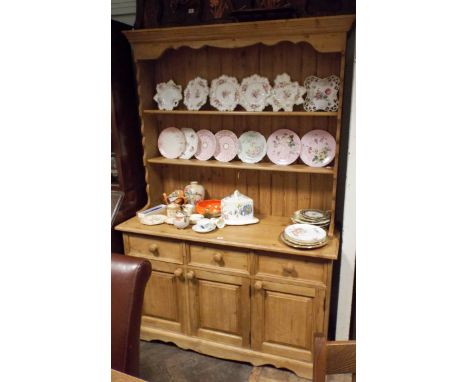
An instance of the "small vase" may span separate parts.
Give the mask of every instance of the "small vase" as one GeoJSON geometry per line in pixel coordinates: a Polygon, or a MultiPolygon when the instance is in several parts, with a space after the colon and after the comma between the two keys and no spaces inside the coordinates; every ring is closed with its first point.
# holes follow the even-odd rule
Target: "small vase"
{"type": "Polygon", "coordinates": [[[189,185],[185,186],[184,191],[187,201],[188,204],[196,205],[197,201],[204,200],[205,194],[205,190],[203,186],[197,183],[199,182],[195,181],[192,181],[189,185]]]}

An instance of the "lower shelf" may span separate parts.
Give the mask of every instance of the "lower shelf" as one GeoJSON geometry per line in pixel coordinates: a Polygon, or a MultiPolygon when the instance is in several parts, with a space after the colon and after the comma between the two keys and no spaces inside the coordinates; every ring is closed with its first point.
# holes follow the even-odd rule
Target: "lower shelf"
{"type": "Polygon", "coordinates": [[[278,165],[268,162],[262,162],[250,164],[241,161],[221,162],[213,159],[205,161],[194,159],[170,159],[163,157],[155,157],[147,160],[147,162],[152,164],[169,165],[190,166],[216,168],[224,168],[244,170],[270,171],[277,172],[300,173],[309,173],[334,175],[334,167],[311,167],[304,164],[278,165]]]}
{"type": "Polygon", "coordinates": [[[141,339],[146,341],[157,340],[165,342],[171,342],[183,349],[190,349],[200,353],[220,358],[251,363],[256,366],[265,365],[269,364],[279,368],[285,368],[290,370],[301,377],[311,379],[313,371],[313,363],[299,361],[255,351],[250,349],[231,346],[181,334],[159,330],[142,326],[141,329],[141,339]]]}

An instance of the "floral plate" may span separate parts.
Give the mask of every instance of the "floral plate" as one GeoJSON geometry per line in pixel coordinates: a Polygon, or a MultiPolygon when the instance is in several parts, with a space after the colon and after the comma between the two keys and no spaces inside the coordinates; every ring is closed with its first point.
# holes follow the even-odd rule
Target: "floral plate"
{"type": "Polygon", "coordinates": [[[270,135],[267,141],[267,155],[272,162],[279,165],[288,165],[296,161],[300,154],[301,150],[301,142],[296,133],[288,129],[280,129],[270,135]]]}
{"type": "Polygon", "coordinates": [[[174,159],[179,157],[184,151],[186,146],[186,142],[185,137],[183,132],[178,129],[174,127],[168,127],[162,131],[159,135],[158,140],[158,148],[161,154],[165,157],[169,159],[174,159]]]}
{"type": "Polygon", "coordinates": [[[302,161],[309,166],[314,167],[322,167],[327,165],[334,159],[336,150],[336,142],[333,136],[325,130],[313,130],[310,131],[302,137],[301,142],[302,147],[300,156],[302,161]]]}
{"type": "Polygon", "coordinates": [[[157,103],[160,110],[172,110],[177,107],[180,100],[182,100],[182,86],[176,84],[171,80],[165,83],[159,83],[156,88],[157,92],[153,98],[157,103]]]}
{"type": "Polygon", "coordinates": [[[247,111],[261,111],[268,105],[267,100],[270,95],[271,87],[268,79],[264,77],[255,74],[243,79],[241,84],[240,91],[240,105],[247,111]]]}
{"type": "Polygon", "coordinates": [[[249,131],[243,133],[239,138],[239,153],[238,155],[242,162],[247,163],[256,163],[262,160],[266,154],[267,150],[267,143],[265,137],[261,134],[255,131],[249,131]]]}
{"type": "Polygon", "coordinates": [[[216,151],[214,155],[216,160],[223,162],[228,162],[235,158],[239,150],[239,144],[237,136],[231,131],[227,130],[221,130],[215,134],[217,145],[216,151]]]}
{"type": "Polygon", "coordinates": [[[298,244],[289,240],[285,237],[284,233],[280,234],[280,239],[287,245],[294,248],[301,249],[315,249],[327,245],[328,241],[328,240],[321,241],[311,245],[298,244]]]}
{"type": "Polygon", "coordinates": [[[297,81],[291,82],[290,76],[286,73],[280,74],[282,75],[277,75],[274,81],[274,86],[268,99],[268,103],[272,106],[274,112],[276,112],[282,109],[289,112],[293,110],[294,105],[299,105],[304,102],[303,97],[306,91],[304,87],[299,85],[297,81]]]}
{"type": "Polygon", "coordinates": [[[240,87],[236,78],[223,75],[215,79],[211,82],[210,95],[210,104],[218,110],[221,111],[233,111],[239,103],[240,97],[240,87]]]}
{"type": "Polygon", "coordinates": [[[338,110],[338,93],[340,85],[340,78],[334,75],[322,79],[315,76],[310,76],[306,78],[304,85],[307,90],[307,95],[304,104],[304,110],[313,112],[320,111],[333,112],[338,110]]]}
{"type": "Polygon", "coordinates": [[[211,131],[204,129],[197,131],[197,135],[199,139],[198,146],[195,156],[198,160],[202,160],[205,161],[211,158],[214,154],[216,150],[217,146],[217,142],[215,136],[211,131]]]}
{"type": "Polygon", "coordinates": [[[209,89],[207,80],[197,77],[190,81],[184,91],[184,103],[188,110],[198,110],[206,103],[209,93],[209,89]]]}
{"type": "Polygon", "coordinates": [[[326,239],[326,231],[319,227],[313,225],[305,224],[293,224],[286,227],[284,231],[285,238],[289,239],[293,242],[300,243],[306,245],[312,245],[315,243],[321,242],[326,239]]]}
{"type": "Polygon", "coordinates": [[[197,134],[193,129],[184,127],[180,129],[184,135],[186,140],[186,144],[185,149],[181,155],[178,157],[181,159],[189,159],[194,155],[197,150],[198,146],[198,142],[199,140],[197,134]]]}

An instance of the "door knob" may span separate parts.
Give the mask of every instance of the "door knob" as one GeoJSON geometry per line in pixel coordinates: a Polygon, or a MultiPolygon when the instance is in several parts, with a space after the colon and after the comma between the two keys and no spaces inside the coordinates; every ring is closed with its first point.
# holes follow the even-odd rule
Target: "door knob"
{"type": "Polygon", "coordinates": [[[214,261],[219,262],[221,262],[223,260],[223,256],[222,253],[218,252],[216,252],[213,256],[214,261]]]}
{"type": "Polygon", "coordinates": [[[156,255],[157,251],[158,251],[158,247],[157,244],[151,244],[149,247],[149,251],[155,255],[156,255]]]}
{"type": "Polygon", "coordinates": [[[177,277],[180,277],[181,276],[183,272],[182,268],[178,268],[174,271],[174,275],[177,277]]]}
{"type": "Polygon", "coordinates": [[[195,276],[194,271],[188,271],[186,275],[186,278],[190,280],[194,279],[195,276]]]}
{"type": "Polygon", "coordinates": [[[284,271],[285,271],[289,273],[293,272],[294,270],[294,265],[290,262],[287,263],[287,264],[283,266],[284,271]]]}
{"type": "Polygon", "coordinates": [[[254,285],[254,288],[257,290],[261,290],[263,286],[263,283],[260,281],[256,281],[254,285]]]}

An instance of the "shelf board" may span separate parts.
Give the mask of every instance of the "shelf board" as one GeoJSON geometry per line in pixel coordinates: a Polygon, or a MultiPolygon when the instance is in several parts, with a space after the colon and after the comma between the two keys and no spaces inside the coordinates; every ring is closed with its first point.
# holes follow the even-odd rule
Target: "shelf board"
{"type": "Polygon", "coordinates": [[[292,224],[289,218],[269,216],[267,217],[257,216],[261,219],[259,223],[245,226],[228,226],[208,233],[200,234],[193,231],[190,226],[184,229],[178,229],[172,225],[164,224],[149,226],[141,224],[136,217],[118,225],[114,229],[125,232],[190,241],[200,243],[208,243],[264,251],[310,257],[315,257],[336,260],[338,252],[339,235],[338,231],[330,238],[327,245],[323,247],[315,249],[296,249],[288,246],[281,241],[279,237],[281,233],[287,225],[292,224]]]}
{"type": "Polygon", "coordinates": [[[197,115],[208,116],[258,116],[291,117],[337,117],[339,112],[307,112],[303,111],[283,112],[282,111],[278,112],[268,111],[256,112],[240,111],[224,112],[213,110],[201,110],[197,111],[183,110],[165,110],[148,109],[144,110],[144,115],[188,115],[193,116],[197,115]]]}
{"type": "Polygon", "coordinates": [[[334,174],[334,170],[333,167],[311,167],[304,164],[294,164],[286,166],[277,165],[269,162],[263,162],[251,164],[240,162],[242,161],[221,162],[213,159],[211,160],[203,161],[195,159],[168,159],[164,157],[155,157],[147,160],[148,163],[163,165],[173,165],[190,166],[216,168],[223,168],[245,170],[270,171],[278,172],[299,173],[334,174]]]}

